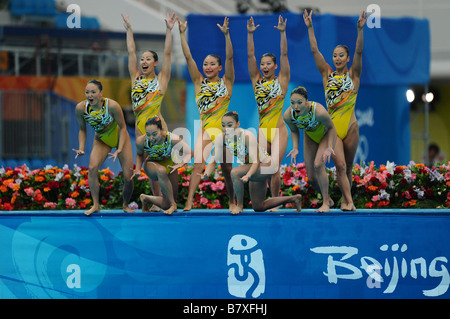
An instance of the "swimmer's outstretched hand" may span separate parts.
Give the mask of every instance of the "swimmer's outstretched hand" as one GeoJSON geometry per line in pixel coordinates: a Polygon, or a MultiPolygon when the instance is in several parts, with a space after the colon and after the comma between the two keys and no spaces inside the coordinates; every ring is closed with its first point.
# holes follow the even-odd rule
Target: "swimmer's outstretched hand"
{"type": "Polygon", "coordinates": [[[75,160],[78,156],[81,156],[85,154],[85,152],[81,150],[71,149],[75,152],[76,152],[75,160]]]}

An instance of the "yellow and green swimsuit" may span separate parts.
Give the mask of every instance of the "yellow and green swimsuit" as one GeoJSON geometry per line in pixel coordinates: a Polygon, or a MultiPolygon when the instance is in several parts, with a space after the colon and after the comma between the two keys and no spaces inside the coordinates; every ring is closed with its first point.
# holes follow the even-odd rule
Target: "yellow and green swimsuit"
{"type": "Polygon", "coordinates": [[[107,145],[113,148],[118,147],[119,131],[119,127],[117,123],[109,112],[108,107],[108,103],[109,99],[105,98],[101,107],[98,111],[94,110],[86,99],[85,106],[85,111],[83,115],[86,122],[93,128],[96,133],[97,137],[107,145]]]}
{"type": "Polygon", "coordinates": [[[172,153],[172,134],[168,131],[165,140],[162,144],[151,144],[148,139],[145,140],[144,145],[144,151],[147,155],[146,160],[156,162],[161,165],[165,167],[168,173],[172,170],[167,166],[172,166],[174,163],[171,155],[172,153]]]}
{"type": "Polygon", "coordinates": [[[316,120],[315,116],[316,114],[316,102],[311,101],[311,109],[306,115],[302,116],[296,117],[296,114],[291,107],[291,120],[294,125],[300,129],[304,129],[306,134],[314,141],[319,144],[323,137],[325,133],[325,128],[323,124],[316,120]]]}
{"type": "Polygon", "coordinates": [[[228,93],[227,88],[223,79],[217,82],[210,82],[205,79],[201,84],[200,91],[196,96],[196,103],[200,114],[200,118],[203,127],[208,133],[213,142],[217,136],[222,133],[222,125],[221,123],[223,115],[227,112],[231,97],[228,93]]]}
{"type": "MultiPolygon", "coordinates": [[[[242,129],[237,129],[238,131],[233,137],[225,136],[224,134],[224,144],[225,148],[229,150],[238,160],[240,164],[250,164],[249,151],[245,144],[245,131],[242,129]]],[[[265,162],[270,156],[264,148],[258,144],[259,150],[259,158],[261,162],[265,162]]]]}
{"type": "Polygon", "coordinates": [[[328,78],[328,82],[325,91],[325,95],[328,111],[336,128],[338,137],[343,140],[347,135],[351,117],[353,113],[357,96],[357,93],[354,89],[354,85],[348,72],[343,75],[338,75],[334,71],[328,78]]]}
{"type": "Polygon", "coordinates": [[[255,88],[255,97],[258,109],[259,117],[259,128],[261,128],[263,133],[266,138],[267,142],[271,143],[275,135],[275,130],[271,130],[276,128],[283,109],[284,101],[284,97],[282,97],[282,90],[278,78],[274,79],[269,81],[263,79],[257,82],[255,88]]]}
{"type": "Polygon", "coordinates": [[[161,105],[164,95],[160,91],[159,81],[156,75],[154,79],[144,79],[141,75],[135,82],[131,92],[132,107],[135,116],[136,124],[140,131],[145,135],[145,123],[147,119],[158,115],[160,110],[161,105]]]}

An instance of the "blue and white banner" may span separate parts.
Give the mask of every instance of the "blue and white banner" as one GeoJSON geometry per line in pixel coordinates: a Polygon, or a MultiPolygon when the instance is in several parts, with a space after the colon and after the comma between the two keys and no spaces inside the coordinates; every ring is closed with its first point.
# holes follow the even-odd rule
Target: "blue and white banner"
{"type": "Polygon", "coordinates": [[[255,299],[352,298],[449,298],[450,275],[448,271],[450,214],[449,210],[434,212],[419,211],[415,212],[376,211],[343,214],[336,210],[320,215],[308,210],[298,213],[282,210],[277,213],[255,213],[249,210],[238,216],[232,216],[227,212],[202,212],[180,213],[172,215],[135,213],[131,215],[109,211],[87,218],[81,212],[40,214],[36,213],[7,213],[0,215],[0,298],[55,298],[59,299],[98,298],[212,299],[221,298],[255,299]]]}

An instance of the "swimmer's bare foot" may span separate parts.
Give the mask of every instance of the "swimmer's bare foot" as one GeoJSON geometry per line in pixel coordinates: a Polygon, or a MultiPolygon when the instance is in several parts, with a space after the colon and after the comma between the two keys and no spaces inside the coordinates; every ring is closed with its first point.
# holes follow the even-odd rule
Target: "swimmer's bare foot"
{"type": "Polygon", "coordinates": [[[356,208],[352,202],[347,204],[341,205],[341,210],[344,211],[356,211],[356,208]]]}
{"type": "Polygon", "coordinates": [[[153,205],[150,209],[149,211],[152,212],[158,212],[163,211],[161,208],[156,205],[153,205]]]}
{"type": "Polygon", "coordinates": [[[234,205],[233,210],[229,210],[231,211],[231,214],[236,215],[242,212],[243,212],[243,207],[239,207],[238,205],[234,205]]]}
{"type": "Polygon", "coordinates": [[[321,213],[324,212],[329,212],[330,210],[330,209],[329,205],[323,204],[321,207],[314,211],[321,213]]]}
{"type": "Polygon", "coordinates": [[[192,209],[192,205],[193,205],[191,201],[188,200],[186,203],[185,208],[184,206],[183,212],[186,211],[190,211],[192,209]]]}
{"type": "Polygon", "coordinates": [[[91,214],[95,212],[95,213],[99,213],[100,212],[100,208],[97,206],[93,206],[92,208],[87,211],[86,211],[83,213],[87,216],[90,216],[91,214]]]}
{"type": "Polygon", "coordinates": [[[156,206],[152,200],[153,197],[154,199],[154,196],[143,194],[140,195],[140,199],[141,201],[143,206],[142,211],[145,212],[151,212],[162,211],[162,209],[160,209],[157,205],[156,206]],[[152,208],[157,206],[158,210],[154,210],[148,209],[149,204],[153,204],[152,208]]]}
{"type": "Polygon", "coordinates": [[[314,211],[317,212],[321,213],[324,212],[329,212],[331,207],[334,205],[334,201],[330,198],[328,201],[328,205],[324,199],[322,206],[316,210],[314,211]]]}
{"type": "Polygon", "coordinates": [[[124,205],[123,207],[123,211],[127,213],[132,213],[136,212],[131,208],[127,206],[129,205],[124,205]]]}
{"type": "Polygon", "coordinates": [[[231,202],[229,204],[229,211],[231,212],[235,209],[236,205],[235,203],[231,202]]]}
{"type": "Polygon", "coordinates": [[[302,196],[299,194],[293,196],[295,196],[294,204],[296,208],[296,211],[299,212],[301,211],[302,205],[302,196]]]}
{"type": "Polygon", "coordinates": [[[280,210],[278,209],[282,207],[282,205],[275,207],[268,210],[270,212],[277,212],[280,210]]]}
{"type": "Polygon", "coordinates": [[[164,214],[171,215],[172,213],[177,211],[177,206],[176,204],[172,204],[169,209],[165,210],[164,213],[164,214]]]}

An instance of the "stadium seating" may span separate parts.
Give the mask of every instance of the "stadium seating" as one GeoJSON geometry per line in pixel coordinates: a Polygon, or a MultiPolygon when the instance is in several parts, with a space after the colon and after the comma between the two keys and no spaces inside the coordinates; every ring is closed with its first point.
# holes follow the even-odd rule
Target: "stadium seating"
{"type": "Polygon", "coordinates": [[[11,4],[10,10],[12,15],[17,16],[27,15],[40,16],[46,16],[50,17],[55,15],[57,13],[55,1],[53,0],[10,0],[10,6],[11,4]]]}

